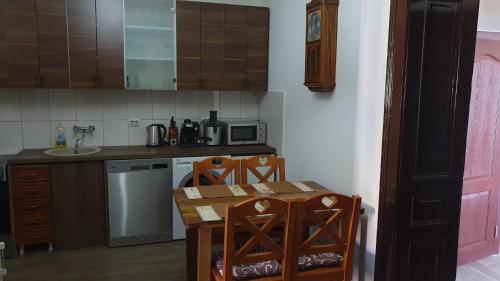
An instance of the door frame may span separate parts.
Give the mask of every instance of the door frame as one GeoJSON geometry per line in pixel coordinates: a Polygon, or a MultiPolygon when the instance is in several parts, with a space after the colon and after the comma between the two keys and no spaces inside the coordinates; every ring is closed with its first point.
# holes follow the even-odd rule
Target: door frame
{"type": "MultiPolygon", "coordinates": [[[[395,265],[398,258],[396,254],[397,211],[397,202],[399,190],[399,178],[401,154],[402,120],[404,108],[407,48],[407,43],[409,16],[409,8],[410,0],[391,0],[386,81],[386,86],[382,148],[378,221],[374,281],[404,281],[396,279],[395,265]]],[[[479,0],[471,0],[465,4],[470,14],[469,21],[464,20],[464,26],[477,26],[479,0]]],[[[459,60],[474,60],[474,50],[470,51],[459,60]]],[[[457,261],[447,261],[451,264],[456,264],[457,261]]],[[[471,29],[468,34],[470,37],[473,30],[471,29]]],[[[452,210],[456,212],[461,210],[452,210]]]]}

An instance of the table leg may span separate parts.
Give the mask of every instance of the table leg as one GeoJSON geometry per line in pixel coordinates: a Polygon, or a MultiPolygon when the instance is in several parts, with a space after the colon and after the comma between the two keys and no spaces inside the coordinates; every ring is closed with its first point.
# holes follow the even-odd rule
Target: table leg
{"type": "Polygon", "coordinates": [[[197,269],[198,235],[198,229],[186,229],[186,257],[187,281],[196,281],[197,277],[196,272],[197,274],[197,269]]]}
{"type": "Polygon", "coordinates": [[[198,276],[197,281],[211,281],[211,272],[212,238],[212,228],[200,228],[198,232],[198,276]]]}

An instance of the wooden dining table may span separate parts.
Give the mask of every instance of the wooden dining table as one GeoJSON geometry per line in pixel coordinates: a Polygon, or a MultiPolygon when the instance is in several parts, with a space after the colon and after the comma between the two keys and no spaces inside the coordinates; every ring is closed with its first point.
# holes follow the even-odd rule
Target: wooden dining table
{"type": "MultiPolygon", "coordinates": [[[[189,199],[182,188],[175,189],[173,195],[186,228],[186,247],[187,277],[189,281],[210,281],[211,276],[212,254],[212,240],[214,232],[223,233],[224,224],[224,220],[207,222],[202,220],[195,207],[204,206],[231,206],[255,197],[256,190],[250,185],[240,185],[244,191],[249,195],[247,196],[236,196],[213,198],[189,199]]],[[[314,191],[310,192],[276,193],[269,196],[285,200],[294,200],[312,197],[321,193],[332,191],[312,181],[301,182],[310,188],[314,191]]]]}

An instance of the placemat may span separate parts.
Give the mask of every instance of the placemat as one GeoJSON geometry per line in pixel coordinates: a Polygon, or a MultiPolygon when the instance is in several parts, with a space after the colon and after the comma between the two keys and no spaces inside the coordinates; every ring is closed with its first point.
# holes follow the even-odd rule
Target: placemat
{"type": "Polygon", "coordinates": [[[201,199],[202,197],[202,196],[199,191],[197,187],[185,187],[187,188],[183,188],[183,190],[186,195],[188,199],[201,199]]]}
{"type": "Polygon", "coordinates": [[[264,183],[260,183],[256,184],[252,184],[251,186],[263,195],[272,195],[276,193],[275,191],[274,191],[268,186],[264,183]]]}
{"type": "Polygon", "coordinates": [[[217,213],[213,207],[209,205],[205,205],[207,206],[196,206],[195,208],[200,217],[201,217],[202,221],[208,222],[213,221],[218,221],[222,220],[222,217],[219,215],[217,213]]]}

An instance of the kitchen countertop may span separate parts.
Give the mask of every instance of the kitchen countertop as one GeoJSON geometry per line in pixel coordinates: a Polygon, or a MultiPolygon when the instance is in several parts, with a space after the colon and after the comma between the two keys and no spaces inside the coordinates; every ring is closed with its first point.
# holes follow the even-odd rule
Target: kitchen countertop
{"type": "Polygon", "coordinates": [[[231,155],[236,156],[264,154],[276,154],[276,149],[266,145],[246,145],[244,146],[226,146],[206,147],[208,146],[196,147],[166,146],[158,148],[149,148],[145,146],[116,146],[102,147],[102,151],[91,155],[71,157],[60,157],[48,156],[42,153],[47,149],[27,149],[23,150],[11,158],[8,163],[12,165],[37,164],[43,164],[73,162],[98,161],[113,160],[141,159],[160,158],[175,158],[186,157],[209,156],[231,155]]]}

